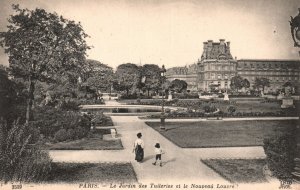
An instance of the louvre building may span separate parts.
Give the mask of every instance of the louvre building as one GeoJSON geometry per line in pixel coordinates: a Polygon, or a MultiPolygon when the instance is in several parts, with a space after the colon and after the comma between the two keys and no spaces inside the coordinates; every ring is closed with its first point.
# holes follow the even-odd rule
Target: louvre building
{"type": "Polygon", "coordinates": [[[265,89],[266,92],[275,92],[283,86],[286,82],[290,82],[293,86],[298,87],[300,86],[300,60],[284,60],[262,59],[242,59],[238,60],[233,58],[230,49],[230,42],[226,42],[223,38],[218,42],[213,42],[211,39],[203,43],[203,52],[201,58],[194,64],[184,67],[175,67],[168,69],[166,75],[168,80],[180,79],[186,81],[188,84],[188,90],[193,91],[210,91],[210,86],[217,86],[221,91],[230,88],[230,82],[231,78],[237,75],[241,76],[243,79],[247,79],[250,83],[250,88],[252,88],[255,80],[255,78],[268,78],[270,82],[270,86],[265,89]]]}

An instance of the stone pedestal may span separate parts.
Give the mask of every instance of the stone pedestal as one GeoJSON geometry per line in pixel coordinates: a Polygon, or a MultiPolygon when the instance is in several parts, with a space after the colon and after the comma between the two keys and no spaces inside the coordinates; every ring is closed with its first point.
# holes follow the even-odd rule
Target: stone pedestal
{"type": "Polygon", "coordinates": [[[286,98],[282,98],[282,103],[281,108],[287,108],[294,107],[293,100],[293,99],[289,97],[284,97],[286,98]]]}
{"type": "Polygon", "coordinates": [[[224,99],[225,101],[229,101],[229,96],[226,92],[224,95],[224,99]]]}
{"type": "Polygon", "coordinates": [[[168,101],[171,101],[172,99],[172,94],[168,94],[168,101]]]}

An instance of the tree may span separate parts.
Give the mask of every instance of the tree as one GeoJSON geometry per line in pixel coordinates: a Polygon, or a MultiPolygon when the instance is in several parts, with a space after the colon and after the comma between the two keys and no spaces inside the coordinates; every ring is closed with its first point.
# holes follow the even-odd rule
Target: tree
{"type": "Polygon", "coordinates": [[[238,75],[233,77],[232,76],[230,83],[230,87],[231,89],[236,91],[236,92],[244,87],[244,81],[242,77],[238,75]]]}
{"type": "Polygon", "coordinates": [[[243,82],[243,87],[246,88],[250,88],[250,82],[246,79],[244,79],[243,82]]]}
{"type": "Polygon", "coordinates": [[[84,68],[86,50],[90,48],[86,43],[85,38],[89,36],[83,31],[81,24],[66,19],[54,13],[48,13],[43,9],[27,10],[29,9],[20,9],[18,5],[13,5],[13,9],[16,13],[10,16],[8,20],[9,23],[7,32],[0,32],[0,40],[1,46],[5,48],[5,53],[7,53],[9,57],[9,65],[11,73],[14,77],[20,77],[29,83],[28,92],[28,96],[26,114],[26,124],[32,119],[31,111],[34,99],[34,95],[35,85],[37,81],[47,82],[51,82],[63,75],[66,75],[74,80],[78,78],[78,73],[81,73],[84,68]]]}
{"type": "Polygon", "coordinates": [[[114,77],[113,69],[110,67],[98,61],[94,60],[87,60],[87,63],[88,61],[91,68],[91,69],[89,72],[89,77],[86,79],[85,84],[96,91],[100,90],[109,91],[110,91],[114,77]]]}
{"type": "Polygon", "coordinates": [[[262,88],[263,93],[265,88],[265,87],[269,87],[270,85],[270,80],[266,78],[255,78],[254,86],[259,89],[262,88]]]}
{"type": "Polygon", "coordinates": [[[141,85],[143,89],[147,90],[149,97],[150,93],[149,95],[150,90],[159,91],[157,90],[161,87],[160,72],[161,70],[158,65],[152,64],[146,64],[142,66],[141,71],[141,85]]]}
{"type": "Polygon", "coordinates": [[[176,92],[180,93],[187,89],[187,83],[183,80],[176,79],[172,81],[171,84],[171,90],[175,91],[176,92]]]}
{"type": "Polygon", "coordinates": [[[289,95],[294,93],[295,92],[294,85],[290,82],[289,81],[287,82],[283,85],[284,89],[283,89],[286,95],[289,96],[289,95]]]}
{"type": "MultiPolygon", "coordinates": [[[[24,111],[24,107],[26,104],[26,99],[27,95],[24,91],[25,87],[24,84],[15,79],[10,79],[5,67],[0,67],[0,118],[4,118],[8,123],[9,126],[15,119],[16,118],[23,116],[21,115],[25,116],[26,115],[20,113],[24,111]]],[[[19,118],[23,121],[25,119],[23,118],[19,118]]]]}
{"type": "Polygon", "coordinates": [[[134,64],[130,63],[125,63],[127,64],[122,64],[118,66],[115,75],[116,73],[116,79],[117,81],[113,84],[115,84],[114,88],[117,89],[121,90],[123,89],[125,90],[127,95],[128,95],[130,90],[134,91],[137,87],[139,82],[140,82],[140,70],[138,66],[134,64]]]}

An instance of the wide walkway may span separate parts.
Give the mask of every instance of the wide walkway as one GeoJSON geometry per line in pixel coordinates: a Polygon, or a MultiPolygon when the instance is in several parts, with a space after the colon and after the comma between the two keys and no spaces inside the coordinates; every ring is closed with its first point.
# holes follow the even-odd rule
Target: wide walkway
{"type": "MultiPolygon", "coordinates": [[[[131,162],[137,175],[138,181],[141,183],[149,183],[153,182],[166,184],[167,183],[195,183],[199,184],[200,182],[208,184],[212,181],[215,183],[217,182],[228,183],[216,173],[201,162],[201,159],[214,158],[264,158],[265,155],[262,147],[241,147],[219,148],[196,148],[186,149],[178,147],[164,137],[158,132],[145,124],[145,121],[140,119],[136,116],[111,116],[118,133],[118,135],[121,139],[125,150],[61,150],[63,151],[56,150],[50,151],[50,156],[57,162],[131,162]],[[134,160],[133,145],[138,132],[142,132],[145,145],[145,158],[143,163],[138,163],[134,160]],[[165,152],[162,157],[163,159],[163,167],[158,166],[153,166],[152,163],[154,160],[154,146],[158,141],[161,145],[165,152]]],[[[114,100],[106,101],[106,105],[118,105],[119,103],[114,100]]]]}
{"type": "Polygon", "coordinates": [[[201,162],[199,157],[191,154],[191,152],[181,149],[166,139],[135,116],[112,116],[114,123],[118,126],[117,130],[122,136],[122,142],[125,150],[124,155],[130,153],[133,161],[132,163],[137,175],[139,182],[144,183],[154,182],[168,183],[175,182],[197,181],[202,180],[207,182],[212,180],[223,181],[225,180],[203,164],[201,162]],[[133,144],[138,132],[142,132],[145,145],[145,159],[143,163],[138,163],[134,161],[133,144]],[[160,142],[165,152],[163,155],[163,167],[153,166],[152,163],[154,160],[154,146],[156,142],[160,142]]]}

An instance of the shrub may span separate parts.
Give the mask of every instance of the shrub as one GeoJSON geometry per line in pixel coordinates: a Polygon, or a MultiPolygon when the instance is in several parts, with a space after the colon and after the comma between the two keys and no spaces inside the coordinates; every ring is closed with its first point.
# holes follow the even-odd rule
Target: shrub
{"type": "Polygon", "coordinates": [[[92,122],[94,125],[103,126],[112,126],[113,124],[111,118],[105,115],[101,112],[102,113],[99,113],[93,116],[92,122]]]}
{"type": "Polygon", "coordinates": [[[291,171],[292,172],[294,168],[294,160],[296,153],[296,139],[295,132],[293,132],[293,130],[289,130],[292,131],[287,133],[281,135],[265,139],[264,140],[264,150],[267,157],[267,163],[269,168],[274,176],[281,180],[285,180],[287,181],[292,179],[291,171]]]}
{"type": "Polygon", "coordinates": [[[67,132],[67,139],[73,140],[77,139],[77,136],[74,129],[68,129],[67,132]]]}
{"type": "Polygon", "coordinates": [[[205,105],[203,108],[203,110],[207,113],[211,113],[216,111],[218,109],[213,105],[205,105]]]}
{"type": "MultiPolygon", "coordinates": [[[[65,129],[66,132],[69,129],[74,129],[78,127],[82,128],[86,131],[89,131],[91,126],[91,122],[89,116],[85,115],[82,116],[79,112],[69,111],[63,111],[60,109],[55,108],[48,106],[44,106],[42,107],[36,107],[34,111],[35,111],[35,117],[33,122],[32,123],[33,126],[40,129],[40,133],[46,137],[47,138],[51,138],[58,134],[56,133],[61,129],[65,129]]],[[[87,132],[86,133],[83,134],[87,134],[87,132]]]]}
{"type": "Polygon", "coordinates": [[[47,179],[51,170],[51,160],[48,153],[46,152],[41,151],[35,148],[31,148],[33,149],[26,150],[26,154],[27,154],[23,159],[23,161],[19,163],[18,168],[20,168],[19,171],[14,174],[14,179],[18,181],[32,182],[36,182],[43,181],[47,179]]]}
{"type": "Polygon", "coordinates": [[[58,142],[66,141],[68,138],[68,134],[66,129],[63,128],[59,130],[54,134],[54,140],[58,142]]]}
{"type": "Polygon", "coordinates": [[[175,93],[174,95],[173,93],[173,98],[184,99],[198,99],[199,97],[200,96],[196,93],[175,93]]]}
{"type": "Polygon", "coordinates": [[[234,106],[229,106],[227,110],[229,113],[234,113],[236,111],[236,107],[234,106]]]}
{"type": "Polygon", "coordinates": [[[77,127],[74,129],[76,138],[79,139],[86,137],[89,131],[88,131],[81,127],[77,127]]]}
{"type": "Polygon", "coordinates": [[[40,139],[40,130],[34,126],[32,124],[31,122],[27,129],[27,134],[30,134],[31,136],[29,143],[32,144],[33,144],[37,143],[40,139]]]}
{"type": "Polygon", "coordinates": [[[80,103],[74,100],[69,100],[71,101],[62,101],[61,105],[60,103],[60,108],[61,110],[70,111],[78,111],[79,109],[79,107],[80,103]]]}
{"type": "Polygon", "coordinates": [[[51,170],[51,160],[47,152],[43,152],[39,150],[35,147],[29,147],[28,143],[30,142],[31,135],[29,135],[25,132],[28,126],[24,125],[20,125],[18,121],[14,122],[7,133],[3,132],[8,128],[7,123],[2,120],[0,122],[1,135],[0,158],[0,181],[4,181],[6,183],[9,181],[17,181],[21,182],[25,181],[29,182],[40,181],[46,179],[48,175],[51,170]]]}
{"type": "Polygon", "coordinates": [[[129,95],[125,94],[121,95],[120,98],[121,99],[137,99],[138,97],[136,93],[132,94],[127,94],[129,95]]]}

